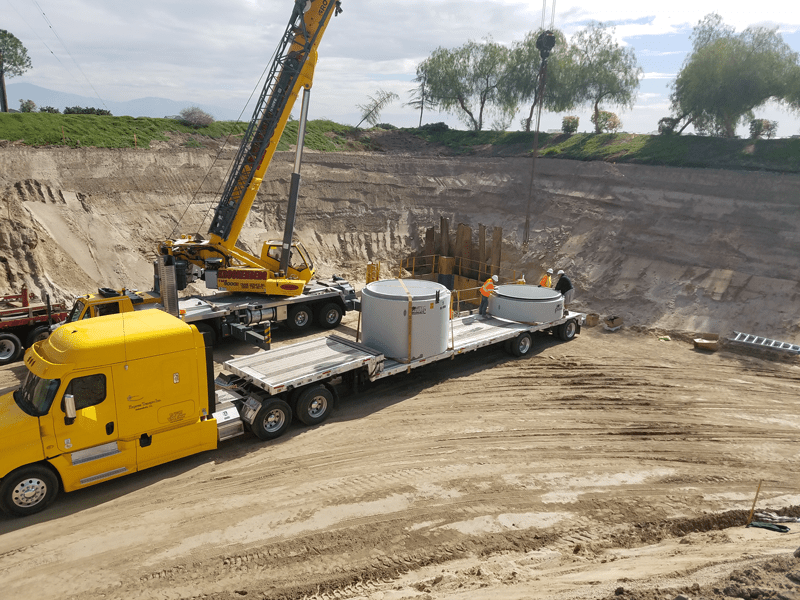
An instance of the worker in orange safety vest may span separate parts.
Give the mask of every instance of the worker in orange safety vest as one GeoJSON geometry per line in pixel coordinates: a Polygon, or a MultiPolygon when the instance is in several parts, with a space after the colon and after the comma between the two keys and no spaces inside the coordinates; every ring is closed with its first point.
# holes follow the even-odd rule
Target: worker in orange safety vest
{"type": "Polygon", "coordinates": [[[479,309],[479,315],[486,315],[489,297],[495,289],[495,286],[498,282],[498,275],[494,275],[487,280],[480,289],[481,296],[481,301],[479,309]]]}
{"type": "Polygon", "coordinates": [[[545,287],[550,288],[552,285],[552,279],[553,269],[549,268],[545,274],[544,274],[539,283],[539,287],[545,287]]]}

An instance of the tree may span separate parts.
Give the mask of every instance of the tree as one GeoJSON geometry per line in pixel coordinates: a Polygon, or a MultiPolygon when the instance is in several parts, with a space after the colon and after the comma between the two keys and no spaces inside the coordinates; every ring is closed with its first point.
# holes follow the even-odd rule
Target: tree
{"type": "Polygon", "coordinates": [[[399,98],[398,93],[382,90],[377,90],[375,97],[369,96],[370,102],[364,105],[357,105],[361,112],[362,118],[356,126],[357,129],[365,120],[372,126],[376,126],[380,118],[380,112],[393,101],[399,98]]]}
{"type": "Polygon", "coordinates": [[[633,50],[621,47],[612,37],[614,29],[600,22],[591,22],[586,29],[579,31],[573,38],[570,49],[574,56],[573,60],[578,64],[578,81],[581,88],[581,102],[592,102],[596,134],[600,132],[600,103],[609,103],[624,107],[632,107],[636,96],[642,71],[638,64],[633,50]]]}
{"type": "Polygon", "coordinates": [[[420,116],[418,127],[422,128],[422,122],[424,109],[434,110],[437,106],[430,95],[430,87],[428,84],[427,61],[424,61],[417,66],[416,73],[416,77],[412,80],[417,83],[417,87],[407,90],[411,96],[411,100],[403,105],[419,110],[420,116]]]}
{"type": "Polygon", "coordinates": [[[26,48],[22,44],[14,35],[4,29],[0,29],[0,112],[8,112],[8,104],[5,83],[5,77],[9,78],[22,75],[27,70],[31,68],[31,62],[28,56],[26,48]]]}
{"type": "Polygon", "coordinates": [[[508,49],[488,39],[483,43],[469,41],[463,46],[452,50],[443,48],[436,49],[426,61],[427,82],[430,88],[430,99],[446,111],[452,111],[462,122],[475,131],[483,130],[484,122],[494,115],[499,118],[494,122],[506,122],[516,111],[516,105],[512,99],[512,95],[501,87],[507,82],[503,77],[508,61],[508,49]]]}
{"type": "Polygon", "coordinates": [[[539,98],[539,74],[541,69],[542,59],[540,50],[537,46],[537,41],[543,32],[540,30],[527,33],[524,40],[513,45],[509,55],[508,66],[504,75],[507,80],[501,89],[511,94],[512,98],[508,104],[530,102],[530,110],[521,123],[525,131],[530,131],[535,109],[541,100],[545,109],[554,112],[561,112],[571,109],[582,100],[576,63],[563,34],[559,30],[554,31],[555,45],[548,58],[543,99],[539,98]]]}
{"type": "Polygon", "coordinates": [[[180,116],[180,120],[184,125],[195,128],[195,129],[211,125],[214,121],[213,117],[198,107],[193,106],[182,109],[179,114],[180,116]]]}
{"type": "Polygon", "coordinates": [[[770,139],[775,136],[777,132],[778,122],[765,119],[754,119],[750,121],[750,135],[751,139],[756,139],[763,138],[770,139]]]}
{"type": "Polygon", "coordinates": [[[662,117],[658,122],[658,133],[662,135],[669,135],[675,133],[675,128],[679,123],[679,119],[671,117],[662,117]]]}
{"type": "Polygon", "coordinates": [[[30,99],[26,100],[20,99],[20,112],[24,113],[28,113],[35,112],[36,106],[34,102],[30,99]]]}
{"type": "Polygon", "coordinates": [[[749,27],[737,35],[731,27],[725,25],[719,15],[712,13],[699,22],[692,32],[693,52],[687,58],[672,87],[671,102],[675,118],[684,122],[678,133],[690,124],[694,124],[696,130],[726,137],[735,137],[737,125],[753,120],[752,111],[770,100],[787,103],[800,108],[800,98],[795,87],[800,79],[800,67],[797,54],[783,40],[777,30],[759,26],[749,27]]]}
{"type": "Polygon", "coordinates": [[[562,120],[562,132],[566,134],[573,134],[577,131],[579,124],[579,116],[565,116],[562,120]]]}
{"type": "Polygon", "coordinates": [[[595,124],[596,133],[603,132],[608,132],[615,133],[621,129],[622,125],[621,121],[615,113],[606,111],[599,111],[599,113],[593,113],[590,118],[591,122],[595,124]]]}

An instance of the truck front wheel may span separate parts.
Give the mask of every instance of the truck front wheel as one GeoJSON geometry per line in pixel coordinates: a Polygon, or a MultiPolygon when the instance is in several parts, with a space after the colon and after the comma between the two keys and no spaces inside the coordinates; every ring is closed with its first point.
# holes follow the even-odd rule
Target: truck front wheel
{"type": "Polygon", "coordinates": [[[291,306],[288,312],[288,316],[287,323],[290,329],[297,331],[304,331],[313,323],[313,313],[309,306],[302,304],[291,306]]]}
{"type": "Polygon", "coordinates": [[[296,414],[299,420],[307,425],[315,425],[327,419],[331,412],[333,407],[333,395],[323,384],[307,389],[300,393],[296,401],[296,414]]]}
{"type": "Polygon", "coordinates": [[[5,512],[18,516],[25,516],[39,512],[48,506],[55,498],[59,490],[59,482],[55,474],[49,469],[40,465],[30,465],[16,470],[4,478],[0,490],[0,501],[5,512]]]}
{"type": "Polygon", "coordinates": [[[19,356],[22,346],[20,339],[15,335],[11,333],[0,334],[0,365],[8,364],[14,361],[19,356]]]}
{"type": "Polygon", "coordinates": [[[258,411],[252,426],[252,430],[261,440],[265,441],[277,438],[284,434],[290,425],[292,417],[291,409],[287,403],[279,399],[274,399],[263,402],[261,407],[258,411]]]}

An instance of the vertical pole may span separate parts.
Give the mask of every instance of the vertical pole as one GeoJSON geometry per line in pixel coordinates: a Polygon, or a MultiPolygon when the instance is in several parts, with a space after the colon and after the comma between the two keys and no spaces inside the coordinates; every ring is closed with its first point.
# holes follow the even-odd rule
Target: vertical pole
{"type": "Polygon", "coordinates": [[[290,253],[293,236],[300,179],[300,169],[302,158],[306,125],[310,95],[310,88],[304,86],[298,130],[298,135],[294,168],[291,178],[289,198],[279,270],[285,275],[288,271],[290,253]]]}

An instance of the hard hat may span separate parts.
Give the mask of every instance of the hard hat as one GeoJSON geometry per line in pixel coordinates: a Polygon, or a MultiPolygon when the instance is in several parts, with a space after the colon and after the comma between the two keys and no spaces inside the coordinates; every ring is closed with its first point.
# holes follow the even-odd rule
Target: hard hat
{"type": "Polygon", "coordinates": [[[496,283],[498,282],[498,277],[497,275],[493,275],[492,277],[492,281],[496,283]]]}
{"type": "Polygon", "coordinates": [[[564,270],[559,270],[557,274],[560,275],[561,275],[565,274],[564,270]]]}
{"type": "Polygon", "coordinates": [[[553,274],[553,269],[551,268],[550,267],[547,271],[548,274],[553,274]]]}

